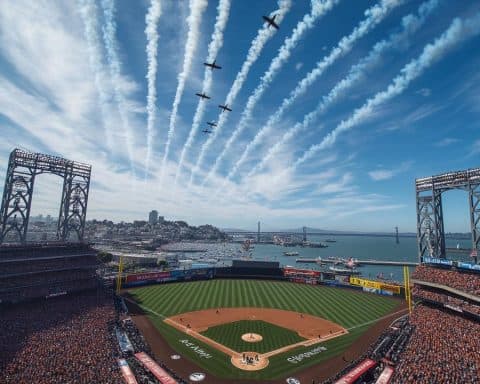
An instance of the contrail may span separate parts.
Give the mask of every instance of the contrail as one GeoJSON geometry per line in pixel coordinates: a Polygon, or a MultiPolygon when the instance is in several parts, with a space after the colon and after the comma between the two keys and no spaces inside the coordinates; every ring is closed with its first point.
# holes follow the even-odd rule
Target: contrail
{"type": "MultiPolygon", "coordinates": [[[[268,41],[275,33],[274,29],[263,26],[258,31],[257,35],[252,42],[247,55],[246,59],[242,65],[226,98],[225,104],[229,105],[233,104],[238,94],[242,88],[251,67],[256,61],[260,55],[265,45],[268,41]]],[[[218,119],[218,122],[213,133],[202,146],[195,168],[192,172],[190,179],[190,185],[193,180],[194,175],[198,170],[210,146],[221,131],[222,128],[228,119],[229,115],[228,113],[221,113],[218,119]]],[[[283,19],[285,15],[289,10],[291,6],[291,0],[278,0],[278,5],[279,9],[274,12],[277,15],[276,20],[280,23],[283,19]]]]}
{"type": "Polygon", "coordinates": [[[162,12],[160,0],[152,0],[145,19],[146,23],[145,33],[147,41],[146,49],[148,66],[146,78],[147,78],[147,104],[146,108],[147,112],[147,142],[146,167],[145,177],[148,175],[151,158],[153,142],[156,134],[155,130],[156,108],[156,85],[157,59],[158,41],[159,37],[157,29],[158,27],[158,22],[162,12]]]}
{"type": "Polygon", "coordinates": [[[99,95],[100,109],[104,125],[107,145],[111,152],[113,149],[113,140],[109,116],[108,107],[110,98],[109,93],[104,86],[102,76],[103,70],[102,57],[103,57],[100,39],[98,32],[99,27],[97,17],[97,8],[95,2],[92,0],[79,0],[78,3],[80,12],[84,25],[84,32],[88,47],[90,67],[94,75],[94,81],[96,89],[99,95]]]}
{"type": "Polygon", "coordinates": [[[199,31],[202,15],[208,5],[207,0],[189,0],[190,15],[187,19],[188,31],[185,47],[185,52],[182,71],[178,74],[178,84],[174,100],[170,117],[169,128],[167,136],[167,141],[165,146],[165,150],[161,168],[161,180],[164,173],[169,151],[175,128],[178,109],[184,90],[186,79],[190,71],[199,38],[199,31]]]}
{"type": "MultiPolygon", "coordinates": [[[[383,0],[379,3],[365,11],[366,18],[360,22],[358,26],[353,30],[351,34],[342,38],[336,47],[333,48],[328,56],[324,57],[310,73],[298,83],[295,89],[291,91],[289,97],[284,99],[279,109],[271,116],[266,125],[254,138],[248,145],[238,161],[233,166],[226,178],[225,183],[235,175],[238,169],[244,162],[252,150],[266,134],[271,127],[280,120],[284,112],[299,96],[303,95],[306,91],[322,73],[338,59],[350,51],[356,41],[365,35],[384,19],[395,7],[403,3],[403,0],[383,0]]],[[[258,99],[255,95],[259,87],[252,96],[253,96],[251,105],[250,99],[235,132],[241,133],[250,119],[252,113],[253,107],[258,99]]],[[[259,94],[263,93],[263,89],[260,93],[259,94]]]]}
{"type": "Polygon", "coordinates": [[[359,63],[351,67],[348,75],[337,83],[326,96],[324,96],[314,111],[306,114],[302,122],[295,123],[294,127],[286,131],[282,138],[272,147],[268,151],[264,158],[256,165],[251,170],[246,177],[250,177],[257,172],[261,170],[276,153],[281,149],[283,145],[305,129],[322,113],[348,89],[355,85],[364,76],[366,71],[379,62],[380,59],[385,50],[402,44],[406,39],[417,31],[436,8],[441,0],[431,0],[421,4],[418,9],[418,16],[410,14],[402,18],[402,31],[391,34],[388,38],[376,43],[368,55],[359,61],[359,63]]]}
{"type": "Polygon", "coordinates": [[[351,129],[371,116],[374,109],[394,97],[401,94],[409,85],[412,81],[419,77],[427,68],[440,59],[451,49],[457,44],[468,38],[480,33],[480,12],[473,17],[463,20],[455,18],[448,29],[432,43],[427,44],[419,57],[411,61],[402,68],[399,75],[395,77],[387,89],[378,93],[373,97],[367,100],[364,105],[356,109],[352,115],[347,120],[343,120],[336,128],[326,135],[320,143],[312,146],[291,166],[289,170],[293,170],[316,154],[319,151],[332,146],[336,141],[338,135],[351,129]]]}
{"type": "MultiPolygon", "coordinates": [[[[212,39],[208,47],[208,53],[207,62],[213,62],[216,58],[219,51],[223,45],[223,36],[224,30],[228,21],[230,9],[230,0],[220,0],[217,9],[217,17],[212,36],[212,39]]],[[[191,147],[203,116],[206,105],[205,100],[199,100],[189,135],[181,153],[175,178],[175,186],[177,183],[178,177],[180,176],[185,156],[187,152],[191,147]]],[[[209,94],[211,89],[212,81],[212,70],[205,68],[204,77],[202,88],[202,93],[209,94]]]]}
{"type": "Polygon", "coordinates": [[[134,137],[130,128],[128,117],[128,108],[123,91],[121,88],[121,65],[118,53],[118,48],[115,35],[116,35],[115,9],[114,0],[102,0],[101,3],[105,20],[105,24],[103,28],[103,40],[105,45],[111,80],[112,80],[114,91],[114,96],[117,106],[122,124],[123,133],[125,137],[126,145],[131,167],[133,173],[135,173],[135,169],[133,161],[134,157],[134,137]]]}

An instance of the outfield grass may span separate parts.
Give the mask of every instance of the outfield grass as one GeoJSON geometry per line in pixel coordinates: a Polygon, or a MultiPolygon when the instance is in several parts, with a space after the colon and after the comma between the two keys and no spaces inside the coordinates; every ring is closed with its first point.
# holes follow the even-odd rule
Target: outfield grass
{"type": "Polygon", "coordinates": [[[265,353],[287,345],[294,344],[306,340],[299,336],[297,332],[263,321],[244,320],[216,326],[210,328],[202,334],[224,345],[237,352],[244,352],[248,351],[261,353],[265,353]],[[259,334],[263,337],[262,341],[253,343],[242,340],[241,336],[247,333],[255,333],[259,334]]]}
{"type": "Polygon", "coordinates": [[[274,282],[254,280],[212,280],[151,286],[129,290],[143,309],[148,311],[150,319],[172,347],[186,357],[191,359],[213,375],[228,378],[276,379],[313,365],[340,354],[356,339],[370,327],[373,321],[391,312],[400,303],[392,298],[357,292],[351,290],[320,286],[314,286],[284,282],[274,282]],[[287,361],[288,357],[310,350],[314,347],[301,347],[282,354],[271,357],[268,368],[254,372],[239,370],[232,365],[229,357],[213,348],[189,336],[162,322],[165,317],[196,310],[223,307],[253,307],[274,308],[307,313],[330,320],[348,329],[349,334],[322,343],[328,350],[294,365],[287,361]],[[186,338],[212,355],[210,359],[201,358],[191,349],[179,342],[186,338]]]}

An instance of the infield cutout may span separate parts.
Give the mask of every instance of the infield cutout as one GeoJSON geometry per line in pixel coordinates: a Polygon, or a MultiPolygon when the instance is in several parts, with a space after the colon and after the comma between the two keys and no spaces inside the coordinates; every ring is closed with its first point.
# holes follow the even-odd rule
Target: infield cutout
{"type": "MultiPolygon", "coordinates": [[[[322,318],[308,314],[291,311],[268,308],[253,308],[224,308],[203,310],[183,313],[164,319],[164,322],[192,337],[230,356],[232,364],[236,367],[243,370],[254,371],[265,368],[269,362],[268,358],[302,346],[306,347],[347,334],[347,330],[338,324],[322,318]],[[305,340],[292,344],[261,354],[257,352],[238,352],[200,333],[214,326],[232,323],[240,320],[259,320],[285,328],[295,332],[305,340]]],[[[254,342],[250,337],[252,335],[258,335],[261,339],[255,342],[263,340],[263,336],[253,333],[245,333],[241,338],[246,342],[254,342]]]]}
{"type": "Polygon", "coordinates": [[[263,340],[263,337],[260,335],[256,333],[246,333],[241,336],[241,339],[246,342],[253,343],[259,342],[263,340]]]}

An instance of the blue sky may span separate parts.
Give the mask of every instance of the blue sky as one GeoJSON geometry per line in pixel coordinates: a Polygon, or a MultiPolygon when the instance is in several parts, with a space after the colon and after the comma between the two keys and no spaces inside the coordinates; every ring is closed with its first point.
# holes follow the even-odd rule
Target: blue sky
{"type": "MultiPolygon", "coordinates": [[[[9,152],[18,146],[93,164],[88,218],[123,220],[146,219],[149,210],[156,209],[168,219],[182,219],[194,224],[210,223],[223,227],[254,228],[259,219],[265,229],[306,226],[343,230],[391,231],[397,224],[401,231],[415,231],[414,178],[480,166],[480,73],[480,3],[463,0],[388,0],[368,1],[332,0],[186,1],[160,0],[129,1],[125,0],[32,1],[4,1],[0,7],[0,172],[5,175],[9,152]],[[275,13],[281,28],[277,31],[263,24],[261,16],[275,13]],[[202,63],[213,56],[222,69],[210,72],[202,63]],[[207,121],[219,122],[210,135],[203,134],[207,121]],[[228,101],[233,112],[221,114],[218,105],[228,101]],[[201,102],[194,93],[204,91],[212,98],[201,102]]],[[[60,180],[52,176],[38,177],[32,211],[57,216],[61,190],[60,180]]],[[[448,192],[443,199],[447,231],[469,231],[467,196],[464,192],[448,192]]]]}

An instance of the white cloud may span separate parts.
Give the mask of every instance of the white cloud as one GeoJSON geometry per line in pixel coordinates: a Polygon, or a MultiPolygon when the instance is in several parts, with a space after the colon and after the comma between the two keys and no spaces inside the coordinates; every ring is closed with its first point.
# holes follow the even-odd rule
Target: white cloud
{"type": "Polygon", "coordinates": [[[435,143],[434,142],[434,146],[439,147],[444,147],[452,145],[458,143],[460,140],[456,138],[447,137],[440,140],[435,143]]]}
{"type": "Polygon", "coordinates": [[[470,156],[472,156],[480,154],[480,139],[477,139],[477,140],[473,142],[469,155],[470,156]]]}
{"type": "Polygon", "coordinates": [[[298,62],[297,64],[296,62],[295,68],[297,71],[301,69],[303,66],[303,62],[298,62]]]}
{"type": "Polygon", "coordinates": [[[431,89],[427,88],[422,88],[420,89],[415,93],[418,94],[424,97],[427,97],[431,95],[431,89]]]}
{"type": "Polygon", "coordinates": [[[409,161],[410,162],[405,162],[401,164],[398,168],[388,169],[381,169],[375,170],[368,172],[369,175],[372,180],[377,181],[387,180],[392,178],[397,175],[408,170],[412,166],[413,162],[409,161]]]}

